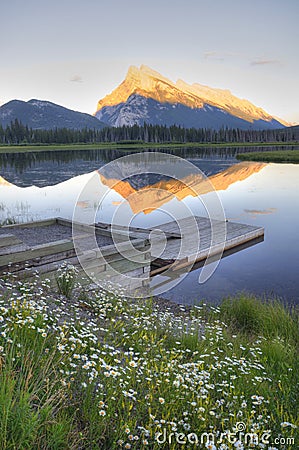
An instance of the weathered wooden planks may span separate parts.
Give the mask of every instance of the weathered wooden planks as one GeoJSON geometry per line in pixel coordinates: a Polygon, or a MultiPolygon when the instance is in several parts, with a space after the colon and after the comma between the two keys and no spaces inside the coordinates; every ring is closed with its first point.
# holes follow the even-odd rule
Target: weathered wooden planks
{"type": "Polygon", "coordinates": [[[22,243],[22,241],[12,234],[4,234],[0,235],[0,248],[5,247],[9,247],[13,245],[23,244],[22,243]]]}
{"type": "Polygon", "coordinates": [[[122,289],[137,289],[144,288],[149,282],[149,277],[151,257],[149,249],[151,245],[145,234],[140,233],[135,236],[131,235],[128,240],[128,234],[122,230],[113,235],[111,240],[111,231],[99,229],[91,225],[77,223],[64,219],[58,218],[49,220],[9,226],[9,232],[1,235],[2,243],[0,247],[0,274],[10,272],[19,278],[32,278],[36,270],[44,278],[55,280],[55,275],[59,266],[64,262],[76,266],[78,270],[78,276],[84,285],[92,281],[100,284],[111,283],[115,286],[119,284],[122,289]],[[33,246],[25,244],[12,233],[14,229],[33,227],[36,225],[36,234],[47,232],[45,226],[51,225],[72,228],[71,239],[66,239],[33,246]],[[103,245],[98,248],[98,243],[103,245]]]}
{"type": "Polygon", "coordinates": [[[23,251],[19,251],[0,256],[0,267],[7,266],[8,264],[12,264],[34,260],[49,255],[53,255],[68,251],[74,249],[73,242],[69,240],[61,240],[55,242],[39,245],[23,251]]]}
{"type": "MultiPolygon", "coordinates": [[[[180,220],[181,238],[182,242],[174,240],[168,241],[162,254],[158,258],[153,257],[151,274],[152,276],[162,272],[167,269],[177,270],[216,255],[219,254],[221,257],[222,252],[228,250],[255,239],[264,236],[264,228],[232,222],[227,222],[212,220],[202,217],[195,217],[197,227],[199,236],[199,240],[194,237],[194,219],[193,217],[180,220]]],[[[179,232],[179,226],[175,221],[158,226],[162,230],[175,232],[179,232]]]]}
{"type": "MultiPolygon", "coordinates": [[[[120,232],[128,234],[128,233],[134,236],[147,237],[150,235],[150,232],[161,228],[159,226],[152,228],[146,228],[134,227],[132,226],[126,227],[119,225],[113,225],[113,230],[117,231],[115,232],[120,232]]],[[[165,235],[167,239],[179,239],[181,238],[181,234],[177,232],[167,231],[165,231],[165,235]]],[[[101,222],[97,222],[95,225],[97,228],[105,230],[111,230],[111,225],[106,223],[101,222]]]]}
{"type": "Polygon", "coordinates": [[[14,224],[6,225],[2,228],[9,229],[19,228],[38,227],[42,227],[55,224],[56,222],[56,218],[49,218],[51,219],[46,219],[37,221],[25,222],[26,223],[14,224]]]}
{"type": "Polygon", "coordinates": [[[84,268],[90,276],[91,280],[97,282],[105,281],[117,284],[121,279],[121,286],[134,289],[142,287],[149,282],[150,277],[169,269],[179,271],[196,263],[204,262],[207,258],[229,252],[264,236],[264,228],[237,223],[218,221],[202,217],[190,217],[180,220],[179,224],[175,221],[160,225],[155,228],[145,229],[134,227],[127,228],[113,225],[113,231],[110,224],[87,225],[82,223],[73,223],[69,220],[58,218],[24,224],[5,226],[8,232],[0,236],[0,272],[9,271],[13,272],[21,278],[30,276],[28,269],[37,270],[46,277],[54,278],[58,267],[64,261],[77,266],[81,278],[88,281],[84,268]],[[64,227],[72,227],[73,231],[72,238],[29,247],[13,234],[14,227],[37,227],[37,232],[43,232],[43,227],[54,224],[64,227]],[[157,230],[164,231],[164,240],[165,246],[162,254],[156,254],[158,246],[152,245],[157,239],[159,244],[159,233],[150,233],[157,230]],[[106,244],[99,248],[95,242],[95,238],[106,244]],[[115,242],[108,245],[111,241],[112,231],[115,242]],[[199,234],[199,241],[195,235],[197,229],[199,234]],[[194,219],[197,223],[194,229],[194,219]]]}

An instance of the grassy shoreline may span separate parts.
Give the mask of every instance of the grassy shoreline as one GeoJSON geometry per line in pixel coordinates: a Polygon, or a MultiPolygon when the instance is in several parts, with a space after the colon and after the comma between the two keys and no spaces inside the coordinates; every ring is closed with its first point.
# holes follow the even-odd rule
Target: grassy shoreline
{"type": "Polygon", "coordinates": [[[299,150],[293,150],[289,151],[287,150],[281,151],[277,151],[257,152],[243,153],[237,154],[237,159],[245,161],[271,162],[282,163],[299,163],[299,150]]]}
{"type": "Polygon", "coordinates": [[[59,274],[58,284],[60,293],[54,291],[46,281],[40,281],[38,277],[32,283],[16,282],[13,277],[7,276],[0,285],[0,448],[79,449],[165,449],[176,450],[182,446],[177,439],[185,440],[186,447],[191,432],[204,441],[198,448],[236,449],[236,445],[223,435],[223,443],[212,443],[212,437],[219,441],[222,432],[229,431],[239,439],[239,449],[252,448],[247,445],[243,447],[240,423],[244,425],[246,432],[255,434],[259,440],[266,439],[265,449],[292,450],[298,443],[298,346],[299,342],[298,311],[288,310],[278,302],[264,302],[245,294],[234,299],[226,300],[217,308],[200,303],[197,307],[185,307],[157,299],[129,300],[120,293],[114,295],[98,290],[87,291],[79,286],[74,291],[74,274],[69,271],[59,274]]]}
{"type": "Polygon", "coordinates": [[[155,148],[159,149],[194,148],[223,148],[246,147],[254,147],[265,148],[273,146],[294,146],[299,145],[297,141],[295,142],[280,142],[258,143],[246,143],[242,142],[234,143],[159,143],[138,143],[134,144],[116,143],[79,144],[54,144],[18,145],[0,145],[0,153],[16,153],[48,151],[60,151],[93,150],[100,150],[115,149],[127,151],[137,150],[137,151],[155,148]]]}

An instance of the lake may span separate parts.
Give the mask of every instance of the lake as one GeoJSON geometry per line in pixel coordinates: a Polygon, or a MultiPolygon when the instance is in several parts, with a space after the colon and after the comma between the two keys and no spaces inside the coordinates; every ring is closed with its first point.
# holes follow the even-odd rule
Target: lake
{"type": "MultiPolygon", "coordinates": [[[[248,291],[258,295],[277,296],[290,303],[299,303],[299,165],[246,162],[239,163],[235,155],[245,148],[194,149],[168,151],[191,162],[196,169],[189,177],[196,177],[196,170],[202,171],[212,183],[222,204],[227,220],[265,227],[264,241],[223,258],[211,278],[203,284],[198,283],[200,268],[193,270],[185,276],[181,273],[181,282],[168,291],[169,279],[164,276],[155,276],[152,285],[165,285],[164,297],[186,304],[192,304],[200,299],[216,304],[225,296],[234,295],[241,291],[248,291]]],[[[128,153],[116,150],[85,150],[83,151],[35,152],[15,154],[0,154],[0,221],[10,218],[19,221],[36,220],[56,216],[72,219],[74,206],[82,187],[94,176],[95,172],[111,161],[128,153]]],[[[182,206],[187,207],[195,214],[203,214],[197,198],[187,192],[182,192],[170,178],[153,174],[129,176],[132,172],[126,173],[116,187],[111,184],[111,180],[118,176],[102,169],[98,181],[105,190],[105,198],[100,207],[93,205],[96,220],[111,222],[120,203],[125,201],[125,214],[131,217],[134,226],[151,226],[168,221],[173,211],[179,212],[182,206]],[[163,190],[163,195],[157,195],[157,190],[151,189],[144,195],[144,187],[158,187],[163,190]]],[[[81,202],[82,215],[88,210],[86,203],[81,202]]],[[[91,207],[91,199],[86,199],[87,204],[91,207]]]]}

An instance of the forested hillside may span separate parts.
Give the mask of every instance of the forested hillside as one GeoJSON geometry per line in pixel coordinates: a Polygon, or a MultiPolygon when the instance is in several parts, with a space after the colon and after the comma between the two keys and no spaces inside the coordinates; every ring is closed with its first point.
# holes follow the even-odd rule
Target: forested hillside
{"type": "Polygon", "coordinates": [[[164,126],[143,124],[143,126],[137,126],[107,127],[101,130],[85,128],[81,130],[76,130],[64,128],[56,128],[51,130],[35,129],[30,128],[15,120],[10,125],[4,128],[0,125],[0,144],[60,144],[110,142],[133,141],[137,141],[149,143],[191,143],[195,142],[202,143],[229,143],[238,142],[242,143],[251,142],[286,142],[299,140],[299,126],[285,128],[274,130],[247,130],[223,128],[218,130],[203,128],[198,129],[192,128],[184,128],[177,126],[168,127],[164,126]]]}

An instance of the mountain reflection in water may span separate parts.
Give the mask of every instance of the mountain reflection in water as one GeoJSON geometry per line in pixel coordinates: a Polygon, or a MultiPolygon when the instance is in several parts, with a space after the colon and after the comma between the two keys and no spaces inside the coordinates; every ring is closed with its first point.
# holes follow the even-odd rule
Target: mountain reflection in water
{"type": "MultiPolygon", "coordinates": [[[[195,197],[199,194],[204,195],[214,189],[218,191],[227,189],[233,184],[244,180],[263,169],[267,165],[263,163],[243,162],[234,165],[221,172],[206,178],[197,174],[191,174],[180,180],[173,179],[161,180],[151,185],[142,186],[139,190],[136,186],[136,177],[133,188],[129,178],[125,181],[106,177],[99,171],[98,184],[94,189],[90,197],[79,205],[84,209],[88,208],[97,209],[101,189],[105,189],[109,194],[102,204],[100,209],[101,221],[110,221],[111,207],[117,207],[123,199],[128,201],[132,214],[137,214],[141,212],[148,214],[153,212],[173,199],[181,201],[189,197],[195,197]],[[107,207],[107,215],[104,208],[107,207]]],[[[39,188],[34,186],[24,188],[16,186],[0,177],[0,187],[3,192],[1,203],[0,219],[4,220],[8,215],[18,221],[37,220],[58,215],[71,220],[77,197],[87,182],[94,176],[94,172],[91,173],[78,176],[56,185],[39,188]]]]}
{"type": "Polygon", "coordinates": [[[99,172],[101,182],[119,194],[129,202],[131,209],[134,214],[141,212],[148,214],[152,212],[174,197],[180,201],[189,196],[194,197],[206,194],[213,190],[225,190],[233,183],[244,180],[253,174],[258,172],[267,165],[263,163],[255,163],[243,162],[230,167],[224,171],[211,176],[206,179],[196,174],[192,174],[180,180],[172,179],[162,180],[151,185],[144,186],[139,189],[132,186],[129,180],[124,181],[111,178],[107,178],[99,172]]]}

